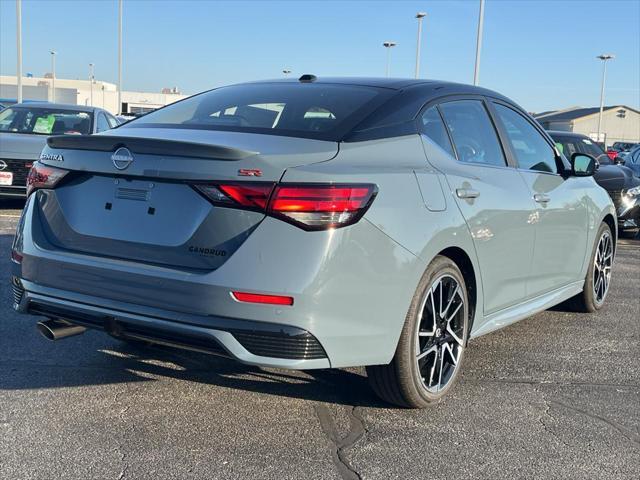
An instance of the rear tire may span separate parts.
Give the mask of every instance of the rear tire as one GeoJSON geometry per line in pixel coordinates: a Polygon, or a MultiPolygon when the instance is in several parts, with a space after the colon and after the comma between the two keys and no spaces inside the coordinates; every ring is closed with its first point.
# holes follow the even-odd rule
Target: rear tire
{"type": "Polygon", "coordinates": [[[609,225],[603,222],[598,231],[591,256],[589,266],[585,280],[583,291],[572,299],[574,308],[580,312],[589,313],[597,311],[603,306],[609,289],[614,252],[614,238],[609,225]]]}
{"type": "Polygon", "coordinates": [[[389,365],[370,366],[366,368],[371,387],[378,396],[389,403],[408,408],[424,408],[439,402],[454,385],[461,366],[467,341],[469,326],[469,311],[468,294],[463,276],[457,265],[449,257],[438,256],[431,263],[425,272],[416,290],[406,317],[394,358],[389,365]]]}

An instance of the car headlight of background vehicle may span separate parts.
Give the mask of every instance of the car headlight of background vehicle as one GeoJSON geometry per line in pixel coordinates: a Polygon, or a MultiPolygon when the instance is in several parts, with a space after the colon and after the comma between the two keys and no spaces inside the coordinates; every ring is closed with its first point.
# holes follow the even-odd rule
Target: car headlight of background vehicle
{"type": "Polygon", "coordinates": [[[629,197],[639,197],[640,195],[640,185],[629,189],[625,192],[625,195],[629,197]]]}

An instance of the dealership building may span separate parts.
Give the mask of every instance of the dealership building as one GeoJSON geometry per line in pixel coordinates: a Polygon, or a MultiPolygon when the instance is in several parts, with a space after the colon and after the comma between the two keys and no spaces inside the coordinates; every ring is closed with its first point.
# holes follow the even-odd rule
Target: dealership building
{"type": "Polygon", "coordinates": [[[565,131],[580,133],[588,136],[593,140],[599,140],[609,146],[616,142],[640,142],[640,110],[624,105],[604,106],[600,128],[600,139],[598,139],[598,127],[599,107],[573,107],[562,110],[538,113],[534,116],[545,129],[565,131]]]}
{"type": "MultiPolygon", "coordinates": [[[[98,80],[88,80],[55,78],[55,93],[53,89],[54,80],[51,74],[47,74],[43,77],[26,76],[22,78],[23,92],[23,101],[46,101],[59,103],[83,105],[91,105],[103,108],[114,114],[121,113],[144,113],[184,98],[177,88],[166,88],[157,93],[151,92],[122,91],[121,100],[121,109],[118,108],[118,92],[115,84],[98,80]]],[[[5,101],[15,101],[17,97],[17,76],[0,76],[0,100],[5,101]]]]}

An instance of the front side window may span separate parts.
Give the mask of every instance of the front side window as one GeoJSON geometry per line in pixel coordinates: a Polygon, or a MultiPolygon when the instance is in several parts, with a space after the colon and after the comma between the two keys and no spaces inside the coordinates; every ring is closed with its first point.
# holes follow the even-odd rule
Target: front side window
{"type": "Polygon", "coordinates": [[[506,130],[508,140],[511,146],[519,168],[527,170],[532,170],[553,173],[557,173],[555,153],[553,149],[538,130],[523,116],[514,110],[501,104],[495,104],[496,111],[506,130]]]}
{"type": "Polygon", "coordinates": [[[64,134],[73,135],[85,135],[90,133],[91,125],[91,115],[86,112],[48,108],[31,108],[25,107],[8,108],[0,112],[0,132],[27,134],[50,135],[60,135],[64,134]]]}
{"type": "Polygon", "coordinates": [[[494,127],[482,100],[460,100],[441,104],[440,108],[452,138],[459,160],[463,162],[500,166],[506,166],[506,161],[494,127]]]}
{"type": "Polygon", "coordinates": [[[436,106],[428,108],[421,118],[420,127],[421,133],[427,137],[452,156],[455,157],[455,155],[446,128],[436,106]]]}
{"type": "Polygon", "coordinates": [[[128,123],[125,128],[145,127],[220,130],[282,135],[337,141],[368,114],[390,97],[391,91],[374,87],[334,84],[273,83],[261,84],[256,83],[218,88],[173,104],[128,123]]]}

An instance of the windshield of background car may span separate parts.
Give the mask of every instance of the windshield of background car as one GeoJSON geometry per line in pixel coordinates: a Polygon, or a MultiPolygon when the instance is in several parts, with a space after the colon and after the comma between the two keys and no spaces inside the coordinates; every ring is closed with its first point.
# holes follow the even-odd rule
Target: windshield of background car
{"type": "Polygon", "coordinates": [[[17,108],[11,107],[0,112],[0,132],[6,132],[24,134],[53,135],[86,135],[91,133],[91,114],[87,112],[50,108],[37,108],[21,107],[17,108]]]}
{"type": "Polygon", "coordinates": [[[262,83],[223,87],[197,95],[150,113],[127,124],[121,128],[138,128],[142,127],[220,130],[278,135],[338,141],[354,126],[392,95],[394,90],[371,87],[339,84],[285,83],[262,83]]]}
{"type": "Polygon", "coordinates": [[[612,163],[606,153],[594,142],[588,138],[576,137],[554,137],[554,140],[558,148],[565,156],[568,160],[576,152],[588,154],[594,157],[601,164],[608,164],[612,163]]]}

